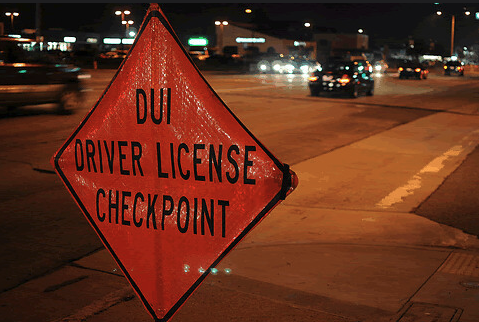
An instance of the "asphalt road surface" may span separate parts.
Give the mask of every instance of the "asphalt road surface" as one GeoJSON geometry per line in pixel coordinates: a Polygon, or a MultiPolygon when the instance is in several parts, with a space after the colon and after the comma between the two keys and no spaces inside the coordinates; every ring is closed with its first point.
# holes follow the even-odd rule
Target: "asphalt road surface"
{"type": "MultiPolygon", "coordinates": [[[[307,192],[296,198],[286,199],[286,205],[357,211],[369,210],[379,212],[414,213],[479,236],[479,201],[477,197],[479,156],[477,148],[479,141],[479,82],[476,76],[447,77],[432,72],[427,80],[399,80],[395,74],[377,76],[375,96],[354,99],[337,97],[310,97],[305,76],[297,75],[241,75],[204,73],[207,81],[244,124],[277,158],[295,168],[307,169],[311,160],[321,157],[321,168],[316,170],[318,176],[314,178],[298,178],[307,192]]],[[[51,105],[24,107],[12,112],[0,110],[0,234],[2,262],[9,264],[0,266],[0,291],[9,290],[31,279],[53,271],[65,264],[102,248],[102,244],[59,179],[54,173],[49,161],[98,99],[115,73],[111,70],[88,70],[92,78],[85,80],[86,97],[82,108],[69,115],[55,115],[51,105]]]]}

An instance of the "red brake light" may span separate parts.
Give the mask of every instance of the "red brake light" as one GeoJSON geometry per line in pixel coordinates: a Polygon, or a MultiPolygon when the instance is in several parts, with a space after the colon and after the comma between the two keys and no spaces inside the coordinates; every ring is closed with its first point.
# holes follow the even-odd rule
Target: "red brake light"
{"type": "Polygon", "coordinates": [[[344,85],[350,82],[350,79],[348,75],[346,74],[344,74],[340,80],[339,78],[339,84],[340,82],[343,86],[344,85]]]}

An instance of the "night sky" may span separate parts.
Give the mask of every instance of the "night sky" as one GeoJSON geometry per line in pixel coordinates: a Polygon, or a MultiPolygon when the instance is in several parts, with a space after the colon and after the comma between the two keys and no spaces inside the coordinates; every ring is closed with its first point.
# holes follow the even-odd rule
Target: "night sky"
{"type": "MultiPolygon", "coordinates": [[[[192,3],[160,3],[160,7],[178,35],[189,34],[214,34],[214,20],[221,19],[240,22],[261,21],[288,21],[311,22],[313,26],[334,28],[339,32],[354,33],[360,28],[364,29],[371,42],[380,42],[388,39],[400,41],[410,36],[442,42],[447,46],[450,38],[451,15],[456,14],[456,42],[477,42],[479,38],[479,20],[475,20],[474,13],[479,9],[479,5],[471,3],[467,4],[450,3],[437,5],[433,3],[354,3],[208,3],[204,4],[192,3]],[[463,16],[464,7],[468,8],[472,13],[469,17],[463,16]],[[439,7],[444,13],[441,17],[434,14],[439,7]],[[244,9],[250,7],[253,11],[252,15],[244,13],[244,9]]],[[[120,9],[128,9],[133,13],[130,17],[138,28],[149,6],[147,3],[44,3],[41,6],[42,17],[40,29],[61,28],[72,31],[117,32],[124,30],[119,17],[114,15],[114,11],[120,9]]],[[[10,30],[10,19],[4,15],[4,11],[13,10],[20,12],[20,16],[14,19],[14,29],[35,28],[35,3],[0,3],[0,9],[6,32],[10,30]]]]}

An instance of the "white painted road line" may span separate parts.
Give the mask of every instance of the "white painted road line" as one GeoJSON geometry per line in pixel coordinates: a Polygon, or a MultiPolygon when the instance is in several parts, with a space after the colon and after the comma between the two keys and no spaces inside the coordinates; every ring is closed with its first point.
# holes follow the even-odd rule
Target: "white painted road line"
{"type": "Polygon", "coordinates": [[[414,194],[415,190],[421,188],[424,175],[430,173],[437,173],[444,168],[445,162],[455,157],[459,157],[466,149],[471,150],[477,143],[470,138],[479,133],[479,130],[475,130],[470,133],[461,140],[464,144],[454,146],[440,156],[435,158],[424,167],[416,174],[404,185],[396,189],[389,194],[376,204],[377,207],[385,209],[390,207],[395,204],[402,202],[408,196],[414,194]]]}

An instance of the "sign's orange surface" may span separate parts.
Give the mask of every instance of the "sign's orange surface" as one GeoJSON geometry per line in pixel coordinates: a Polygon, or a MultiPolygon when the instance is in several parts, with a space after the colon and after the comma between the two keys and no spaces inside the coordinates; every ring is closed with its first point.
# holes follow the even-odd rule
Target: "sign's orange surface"
{"type": "Polygon", "coordinates": [[[291,187],[291,176],[288,166],[277,160],[245,127],[210,87],[187,54],[157,5],[151,5],[132,48],[104,93],[79,126],[52,159],[54,167],[92,226],[114,258],[149,312],[155,320],[168,320],[226,254],[275,206],[283,199],[291,187]]]}

